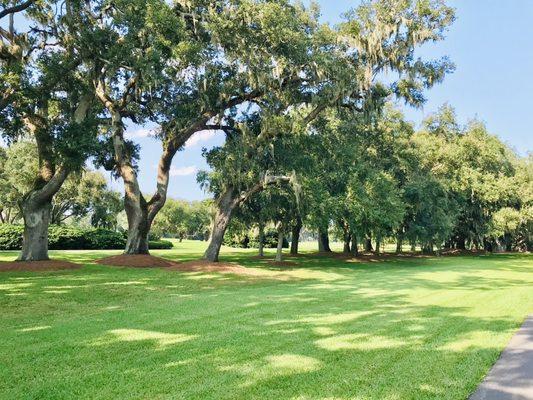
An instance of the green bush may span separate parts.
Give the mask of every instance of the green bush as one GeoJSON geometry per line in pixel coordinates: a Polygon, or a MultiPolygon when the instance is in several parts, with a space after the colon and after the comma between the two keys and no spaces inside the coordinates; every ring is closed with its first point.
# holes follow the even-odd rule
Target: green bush
{"type": "MultiPolygon", "coordinates": [[[[126,234],[104,229],[84,229],[67,226],[49,226],[49,249],[56,250],[92,250],[123,249],[126,244],[126,234]]],[[[23,226],[19,225],[14,225],[0,224],[0,250],[20,250],[22,245],[23,230],[23,226]]],[[[173,247],[172,242],[163,240],[150,240],[149,245],[150,249],[169,249],[173,247]]]]}
{"type": "Polygon", "coordinates": [[[0,224],[0,250],[20,250],[22,245],[23,231],[23,226],[19,225],[0,224]]]}
{"type": "Polygon", "coordinates": [[[160,249],[169,249],[173,248],[173,244],[171,241],[165,240],[150,240],[149,243],[149,249],[155,249],[153,250],[160,249]]]}
{"type": "Polygon", "coordinates": [[[86,231],[88,234],[89,232],[85,249],[123,249],[126,244],[126,236],[122,233],[114,231],[103,229],[95,229],[93,230],[86,231]]]}

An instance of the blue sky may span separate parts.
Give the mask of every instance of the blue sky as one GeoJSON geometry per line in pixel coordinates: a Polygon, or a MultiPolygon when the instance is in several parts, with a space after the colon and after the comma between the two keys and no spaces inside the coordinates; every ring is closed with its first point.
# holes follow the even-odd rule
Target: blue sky
{"type": "MultiPolygon", "coordinates": [[[[469,119],[476,118],[485,122],[489,130],[524,155],[533,149],[533,135],[531,131],[533,108],[531,97],[533,93],[533,46],[530,41],[533,36],[533,0],[458,0],[449,2],[456,10],[457,19],[447,34],[446,40],[421,49],[420,56],[437,58],[447,54],[455,63],[458,69],[441,84],[426,93],[428,101],[422,109],[417,110],[405,108],[406,117],[417,124],[428,114],[433,112],[446,101],[454,107],[461,122],[466,123],[469,119]]],[[[207,167],[201,155],[203,147],[209,147],[222,143],[223,135],[203,132],[195,134],[184,150],[178,153],[174,159],[169,193],[171,197],[193,200],[209,197],[196,184],[196,172],[207,167]]],[[[149,193],[155,189],[155,169],[160,151],[160,146],[153,138],[143,137],[144,131],[132,127],[133,134],[141,147],[140,182],[143,191],[149,193]]],[[[335,24],[342,12],[356,5],[359,1],[337,0],[333,1],[319,0],[324,20],[335,24]]],[[[111,185],[118,190],[122,190],[121,182],[115,182],[111,185]]]]}

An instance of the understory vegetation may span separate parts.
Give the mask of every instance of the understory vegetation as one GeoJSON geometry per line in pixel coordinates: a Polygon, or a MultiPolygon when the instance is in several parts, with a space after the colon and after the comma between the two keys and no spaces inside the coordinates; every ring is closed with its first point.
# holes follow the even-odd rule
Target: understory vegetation
{"type": "MultiPolygon", "coordinates": [[[[181,399],[354,399],[464,399],[474,390],[533,305],[533,269],[530,255],[515,255],[397,258],[379,262],[351,261],[307,254],[312,245],[303,242],[303,256],[293,259],[298,265],[290,268],[274,267],[252,256],[256,251],[222,249],[221,259],[246,266],[253,276],[98,266],[92,261],[117,252],[101,251],[52,251],[52,257],[84,264],[79,270],[42,273],[12,272],[0,274],[1,335],[0,348],[0,399],[51,398],[131,399],[136,398],[181,399]]],[[[153,253],[179,261],[197,259],[205,249],[205,242],[175,242],[176,249],[153,253]]],[[[15,253],[2,252],[0,260],[10,260],[15,253]]]]}

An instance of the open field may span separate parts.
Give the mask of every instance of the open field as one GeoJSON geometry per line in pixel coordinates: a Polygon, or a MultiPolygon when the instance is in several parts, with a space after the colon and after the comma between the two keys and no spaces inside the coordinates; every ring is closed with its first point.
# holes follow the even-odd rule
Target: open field
{"type": "MultiPolygon", "coordinates": [[[[297,267],[277,268],[253,257],[253,250],[224,249],[221,259],[257,269],[250,276],[97,266],[93,260],[119,252],[51,251],[51,256],[84,264],[83,269],[43,273],[13,272],[0,274],[0,335],[0,399],[299,399],[464,399],[474,390],[525,317],[533,311],[533,257],[529,255],[507,255],[392,259],[385,262],[361,263],[317,256],[294,257],[297,267]]],[[[180,260],[198,259],[206,243],[185,242],[168,251],[153,251],[154,255],[180,260]]],[[[16,252],[2,252],[0,260],[12,260],[16,252]]]]}

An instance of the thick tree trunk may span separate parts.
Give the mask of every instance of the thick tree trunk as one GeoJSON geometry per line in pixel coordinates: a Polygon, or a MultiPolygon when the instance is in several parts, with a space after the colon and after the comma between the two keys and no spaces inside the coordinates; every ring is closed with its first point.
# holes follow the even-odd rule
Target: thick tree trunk
{"type": "Polygon", "coordinates": [[[128,232],[127,241],[124,253],[127,254],[149,254],[149,248],[148,239],[151,223],[148,219],[148,210],[145,200],[127,196],[125,198],[125,207],[128,223],[128,232]]]}
{"type": "Polygon", "coordinates": [[[261,257],[265,256],[264,255],[264,245],[265,239],[264,230],[264,226],[261,222],[259,225],[259,245],[258,243],[259,248],[258,255],[261,257]]]}
{"type": "MultiPolygon", "coordinates": [[[[59,189],[68,175],[68,171],[62,167],[54,174],[50,171],[47,182],[42,188],[34,190],[25,197],[21,204],[21,210],[24,222],[24,229],[22,250],[18,258],[19,261],[27,261],[48,260],[48,230],[52,205],[52,199],[59,189]]],[[[41,177],[45,175],[41,172],[41,177]]]]}
{"type": "Polygon", "coordinates": [[[356,257],[360,256],[359,255],[358,247],[357,236],[355,232],[352,232],[351,236],[352,240],[351,245],[351,253],[356,257]]]}
{"type": "Polygon", "coordinates": [[[293,255],[297,255],[298,253],[299,242],[300,234],[302,226],[302,222],[300,217],[297,217],[297,222],[293,225],[291,235],[291,243],[290,254],[293,255]]]}
{"type": "Polygon", "coordinates": [[[51,201],[38,201],[34,196],[39,192],[32,192],[21,205],[24,222],[24,229],[22,250],[18,258],[19,261],[29,261],[48,260],[48,230],[50,218],[50,214],[52,206],[51,201]]]}
{"type": "Polygon", "coordinates": [[[283,228],[281,227],[279,227],[278,232],[278,239],[276,255],[275,260],[277,262],[281,262],[282,260],[283,245],[284,235],[283,228]]]}
{"type": "Polygon", "coordinates": [[[380,254],[381,250],[381,237],[378,235],[376,238],[376,247],[375,252],[376,254],[380,254]]]}
{"type": "Polygon", "coordinates": [[[235,189],[229,188],[220,197],[217,202],[217,208],[214,220],[209,244],[204,254],[205,259],[212,262],[218,262],[219,258],[220,249],[222,245],[225,232],[230,221],[232,213],[237,205],[235,189]]]}
{"type": "Polygon", "coordinates": [[[329,243],[329,237],[328,230],[326,229],[320,229],[318,235],[318,244],[319,252],[331,252],[331,249],[329,243]]]}

